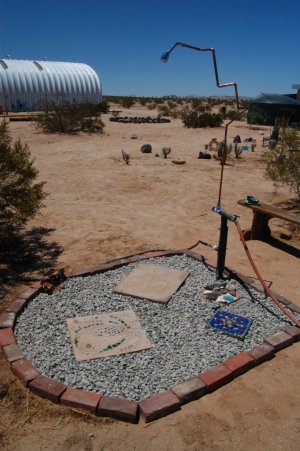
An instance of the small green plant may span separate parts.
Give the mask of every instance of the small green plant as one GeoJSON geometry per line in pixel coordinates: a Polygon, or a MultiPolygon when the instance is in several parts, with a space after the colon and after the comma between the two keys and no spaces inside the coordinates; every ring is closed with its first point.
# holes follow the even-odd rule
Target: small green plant
{"type": "Polygon", "coordinates": [[[300,139],[299,134],[296,130],[285,125],[283,125],[280,130],[280,139],[275,148],[266,152],[263,158],[264,163],[266,164],[265,173],[266,179],[271,180],[276,188],[283,186],[287,186],[291,192],[297,193],[296,194],[300,203],[300,139]]]}
{"type": "Polygon", "coordinates": [[[128,108],[132,107],[135,103],[134,99],[131,97],[123,97],[121,101],[121,106],[124,108],[128,108]]]}
{"type": "Polygon", "coordinates": [[[195,110],[193,110],[189,112],[184,112],[182,115],[182,120],[184,125],[188,128],[197,128],[214,127],[220,127],[223,121],[222,116],[221,114],[212,113],[214,114],[204,113],[199,113],[195,110]]]}
{"type": "Polygon", "coordinates": [[[268,125],[272,124],[272,120],[270,123],[270,119],[265,111],[257,107],[253,107],[249,109],[247,116],[247,121],[249,124],[258,125],[268,125]]]}
{"type": "Polygon", "coordinates": [[[100,102],[97,106],[97,110],[100,114],[101,113],[107,114],[109,111],[110,106],[107,100],[105,99],[103,99],[102,102],[100,102]]]}
{"type": "Polygon", "coordinates": [[[75,133],[80,131],[87,132],[95,132],[99,133],[103,132],[104,124],[101,119],[99,109],[99,103],[98,105],[87,103],[74,104],[74,103],[65,102],[61,104],[47,103],[44,108],[44,111],[36,115],[35,121],[38,128],[41,128],[44,132],[51,133],[75,133]]]}
{"type": "Polygon", "coordinates": [[[35,216],[43,205],[43,200],[47,194],[44,191],[44,186],[46,182],[36,182],[38,175],[38,171],[34,166],[34,161],[31,157],[27,143],[23,145],[20,139],[12,143],[12,139],[9,130],[8,124],[4,118],[0,125],[0,236],[2,239],[16,232],[30,219],[35,216]]]}
{"type": "Polygon", "coordinates": [[[226,118],[230,120],[242,120],[243,118],[241,114],[242,113],[236,110],[228,110],[226,113],[226,118]]]}
{"type": "Polygon", "coordinates": [[[234,143],[234,148],[235,156],[237,159],[240,158],[241,154],[242,154],[242,150],[241,146],[238,145],[238,143],[234,143]]]}

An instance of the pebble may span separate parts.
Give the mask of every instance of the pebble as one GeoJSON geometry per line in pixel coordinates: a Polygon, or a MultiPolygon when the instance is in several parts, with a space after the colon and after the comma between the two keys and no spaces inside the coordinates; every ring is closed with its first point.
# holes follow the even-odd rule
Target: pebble
{"type": "Polygon", "coordinates": [[[113,288],[139,264],[135,263],[102,274],[81,278],[68,279],[65,283],[66,289],[55,292],[50,296],[42,294],[32,300],[18,318],[15,330],[16,339],[22,352],[43,375],[59,380],[73,387],[89,390],[111,396],[125,397],[134,400],[139,400],[165,390],[218,364],[228,357],[262,344],[265,336],[273,334],[287,327],[291,323],[274,304],[271,300],[253,290],[245,289],[238,281],[229,282],[240,292],[241,299],[220,309],[244,316],[254,321],[244,341],[217,333],[207,328],[207,322],[214,312],[213,302],[206,300],[201,294],[202,288],[215,282],[215,272],[210,270],[202,263],[185,256],[176,256],[148,259],[147,262],[161,266],[189,271],[190,274],[185,283],[173,296],[167,305],[163,305],[111,292],[113,288]],[[67,328],[66,319],[71,318],[132,308],[154,347],[148,350],[87,361],[77,362],[72,350],[67,328]]]}

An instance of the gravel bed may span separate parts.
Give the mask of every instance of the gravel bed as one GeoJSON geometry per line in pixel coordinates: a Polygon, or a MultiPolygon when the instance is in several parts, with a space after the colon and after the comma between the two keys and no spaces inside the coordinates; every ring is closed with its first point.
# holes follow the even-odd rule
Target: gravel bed
{"type": "Polygon", "coordinates": [[[166,305],[156,303],[112,293],[112,289],[140,263],[135,263],[101,274],[83,278],[74,278],[66,280],[66,288],[51,295],[41,294],[32,300],[17,320],[15,331],[16,339],[23,353],[43,375],[60,381],[72,387],[98,392],[110,396],[119,396],[134,400],[138,400],[163,391],[184,380],[208,369],[241,351],[246,351],[263,343],[264,337],[283,329],[291,323],[270,299],[265,299],[264,295],[244,287],[236,281],[231,282],[240,291],[241,299],[220,309],[248,317],[253,323],[247,336],[244,341],[217,333],[207,328],[207,322],[214,312],[213,304],[202,297],[201,292],[204,286],[215,281],[215,272],[206,268],[204,264],[186,256],[177,256],[148,259],[148,263],[191,272],[185,283],[166,305]],[[148,350],[87,361],[77,362],[73,354],[65,320],[79,316],[84,316],[132,308],[154,347],[148,350]]]}

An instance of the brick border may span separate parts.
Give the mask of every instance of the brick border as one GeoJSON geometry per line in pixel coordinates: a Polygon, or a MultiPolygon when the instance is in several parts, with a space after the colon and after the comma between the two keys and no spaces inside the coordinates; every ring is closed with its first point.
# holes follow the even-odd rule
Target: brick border
{"type": "MultiPolygon", "coordinates": [[[[77,389],[41,375],[37,370],[23,355],[16,342],[13,331],[16,319],[29,302],[42,291],[41,281],[32,284],[30,288],[20,295],[19,294],[0,316],[0,347],[4,356],[10,365],[11,370],[20,381],[34,393],[55,403],[87,410],[91,413],[100,416],[109,416],[125,422],[137,423],[142,418],[147,423],[179,410],[181,405],[201,397],[215,390],[256,366],[274,357],[278,351],[300,340],[300,328],[293,326],[289,326],[285,329],[265,338],[263,344],[255,347],[247,352],[241,352],[227,359],[222,363],[200,374],[183,381],[166,391],[137,402],[122,398],[105,396],[101,394],[77,389]]],[[[216,270],[215,263],[194,251],[186,249],[178,250],[154,250],[132,255],[107,262],[98,266],[69,272],[65,274],[67,278],[80,277],[85,277],[116,269],[129,264],[155,257],[178,255],[186,255],[203,263],[212,270],[216,270]]],[[[239,273],[227,267],[224,273],[259,292],[264,292],[263,288],[254,280],[239,273]]],[[[300,312],[300,306],[273,292],[279,301],[293,312],[300,312]]]]}

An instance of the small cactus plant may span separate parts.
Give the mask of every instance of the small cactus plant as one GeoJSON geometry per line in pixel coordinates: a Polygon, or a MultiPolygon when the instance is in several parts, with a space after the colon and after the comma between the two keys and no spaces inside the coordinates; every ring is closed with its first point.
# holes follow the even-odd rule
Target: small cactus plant
{"type": "Polygon", "coordinates": [[[163,147],[162,150],[163,155],[165,159],[167,159],[167,155],[171,153],[171,148],[169,147],[163,147]]]}
{"type": "Polygon", "coordinates": [[[239,158],[242,153],[242,149],[241,146],[238,145],[238,143],[235,143],[234,146],[234,150],[236,158],[239,158]]]}

